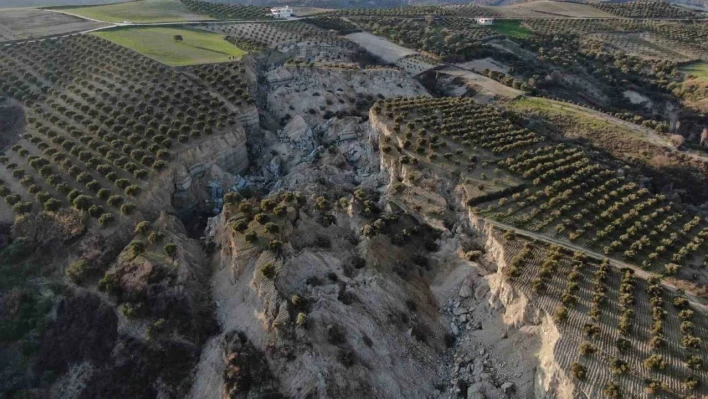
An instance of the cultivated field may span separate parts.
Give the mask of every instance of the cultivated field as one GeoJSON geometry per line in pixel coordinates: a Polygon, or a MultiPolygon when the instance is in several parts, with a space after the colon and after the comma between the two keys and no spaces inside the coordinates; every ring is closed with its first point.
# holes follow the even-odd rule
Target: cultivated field
{"type": "Polygon", "coordinates": [[[35,9],[26,8],[20,9],[7,10],[0,12],[0,42],[4,41],[25,39],[57,35],[93,29],[107,25],[102,23],[87,21],[80,18],[53,12],[35,9]]]}
{"type": "Polygon", "coordinates": [[[212,23],[200,25],[201,29],[219,33],[226,36],[229,41],[248,50],[253,50],[261,48],[277,48],[302,42],[329,44],[345,47],[353,48],[355,44],[328,31],[306,23],[292,21],[288,22],[251,23],[212,23]]]}
{"type": "Polygon", "coordinates": [[[467,85],[474,89],[477,93],[474,99],[483,103],[487,103],[495,99],[512,99],[522,95],[521,91],[505,85],[499,82],[481,74],[462,69],[452,66],[440,69],[439,73],[455,76],[464,79],[467,85]]]}
{"type": "Polygon", "coordinates": [[[438,178],[449,177],[465,187],[469,206],[477,212],[495,220],[635,264],[652,271],[687,279],[700,271],[698,266],[705,263],[708,250],[702,243],[708,236],[708,225],[696,214],[659,194],[655,194],[620,175],[577,145],[552,143],[543,135],[518,125],[504,117],[491,107],[480,106],[469,99],[450,98],[436,99],[415,98],[380,101],[373,109],[385,122],[393,134],[384,140],[383,151],[403,165],[410,165],[413,181],[404,183],[415,185],[416,170],[431,172],[438,178]]]}
{"type": "Polygon", "coordinates": [[[224,40],[224,36],[219,34],[188,29],[160,27],[135,27],[131,28],[122,28],[106,31],[96,32],[95,35],[114,42],[120,45],[137,51],[160,62],[174,66],[181,66],[206,63],[225,62],[243,55],[245,51],[224,40]],[[175,36],[181,36],[183,40],[175,40],[175,36]]]}
{"type": "Polygon", "coordinates": [[[203,20],[208,20],[213,18],[190,11],[184,4],[177,0],[141,0],[141,1],[107,5],[101,6],[96,6],[72,8],[63,8],[64,11],[89,18],[103,21],[114,22],[119,22],[130,21],[134,23],[146,23],[180,21],[203,20]]]}
{"type": "Polygon", "coordinates": [[[414,75],[424,72],[440,64],[439,60],[426,56],[419,54],[414,54],[412,55],[406,56],[399,59],[395,64],[410,73],[414,75]]]}
{"type": "Polygon", "coordinates": [[[0,9],[7,8],[32,7],[43,7],[74,6],[81,6],[116,3],[131,1],[133,0],[3,0],[0,4],[0,9]]]}
{"type": "Polygon", "coordinates": [[[230,19],[257,20],[272,19],[270,12],[268,7],[234,4],[217,3],[208,1],[196,0],[179,0],[193,12],[202,15],[208,15],[217,19],[230,19]]]}
{"type": "Polygon", "coordinates": [[[703,340],[707,327],[704,312],[678,293],[664,289],[659,279],[646,279],[630,268],[618,269],[604,260],[591,259],[583,252],[572,253],[559,247],[496,232],[496,238],[505,245],[505,273],[511,284],[550,316],[561,333],[554,345],[554,358],[566,375],[574,379],[587,398],[672,398],[703,397],[706,393],[706,373],[703,368],[706,351],[703,340]]]}
{"type": "Polygon", "coordinates": [[[523,26],[520,21],[506,20],[500,20],[493,25],[492,29],[500,34],[506,35],[513,38],[524,38],[528,37],[531,33],[528,29],[523,26]]]}
{"type": "Polygon", "coordinates": [[[692,75],[703,80],[708,81],[708,63],[702,62],[694,63],[686,65],[680,68],[682,72],[692,75]]]}
{"type": "MultiPolygon", "coordinates": [[[[372,34],[385,37],[392,42],[406,47],[438,56],[445,61],[461,61],[476,58],[482,51],[480,41],[488,37],[498,35],[500,30],[513,30],[518,28],[518,23],[511,22],[501,25],[497,28],[480,26],[469,19],[450,16],[431,18],[414,18],[383,16],[364,16],[360,17],[349,17],[354,23],[372,34]]],[[[375,54],[381,57],[393,58],[383,53],[392,51],[398,59],[402,54],[394,49],[389,50],[376,44],[375,54]]],[[[363,34],[354,34],[361,38],[365,40],[367,36],[363,34]]],[[[374,44],[379,38],[369,40],[374,44]]]]}
{"type": "Polygon", "coordinates": [[[586,4],[565,2],[543,1],[536,1],[497,8],[502,16],[509,18],[548,18],[552,17],[595,18],[615,18],[615,15],[586,4]]]}
{"type": "MultiPolygon", "coordinates": [[[[18,44],[0,47],[0,74],[3,84],[1,89],[4,94],[25,104],[27,127],[21,138],[0,159],[0,194],[3,198],[0,214],[6,214],[8,208],[19,214],[44,210],[55,211],[68,206],[88,212],[98,225],[105,226],[122,216],[130,216],[141,204],[141,193],[151,188],[149,181],[168,166],[175,153],[205,136],[227,132],[237,119],[223,101],[208,92],[205,86],[195,83],[183,75],[128,49],[91,35],[83,35],[39,42],[18,44]]],[[[244,92],[238,101],[250,101],[244,92]]]]}
{"type": "Polygon", "coordinates": [[[682,21],[619,19],[592,20],[586,19],[536,19],[524,21],[524,25],[533,31],[542,35],[571,34],[576,34],[580,36],[600,38],[607,41],[608,45],[620,49],[626,49],[643,57],[654,58],[660,49],[669,49],[670,53],[663,56],[671,59],[671,53],[677,52],[683,56],[678,61],[688,58],[708,58],[708,24],[691,21],[686,22],[682,21]]]}
{"type": "Polygon", "coordinates": [[[409,55],[416,54],[416,51],[400,46],[387,40],[371,34],[367,32],[358,32],[344,36],[348,39],[358,44],[374,55],[380,58],[385,62],[390,63],[394,63],[401,58],[409,55]]]}
{"type": "Polygon", "coordinates": [[[619,4],[613,3],[595,3],[592,6],[624,18],[689,18],[698,17],[697,13],[691,10],[673,5],[668,2],[652,0],[637,0],[619,4]]]}

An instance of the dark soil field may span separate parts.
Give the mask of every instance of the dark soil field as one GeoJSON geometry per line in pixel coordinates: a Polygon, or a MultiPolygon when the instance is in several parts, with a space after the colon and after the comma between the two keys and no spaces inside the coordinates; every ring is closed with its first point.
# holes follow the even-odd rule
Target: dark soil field
{"type": "MultiPolygon", "coordinates": [[[[0,12],[0,42],[7,41],[25,39],[83,31],[105,26],[106,24],[84,20],[80,18],[54,12],[36,9],[27,8],[25,9],[16,9],[0,12]]],[[[0,4],[0,8],[4,7],[0,4]]]]}

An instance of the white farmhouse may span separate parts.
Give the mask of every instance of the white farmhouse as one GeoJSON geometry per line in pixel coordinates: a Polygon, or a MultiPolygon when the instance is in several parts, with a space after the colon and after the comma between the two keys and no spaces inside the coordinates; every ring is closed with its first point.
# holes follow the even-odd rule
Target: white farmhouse
{"type": "Polygon", "coordinates": [[[270,9],[271,13],[271,15],[275,18],[282,19],[286,19],[291,17],[292,15],[292,8],[288,6],[284,6],[286,7],[278,7],[272,8],[270,9]]]}
{"type": "Polygon", "coordinates": [[[492,25],[494,21],[494,18],[482,17],[475,18],[477,24],[482,25],[492,25]]]}

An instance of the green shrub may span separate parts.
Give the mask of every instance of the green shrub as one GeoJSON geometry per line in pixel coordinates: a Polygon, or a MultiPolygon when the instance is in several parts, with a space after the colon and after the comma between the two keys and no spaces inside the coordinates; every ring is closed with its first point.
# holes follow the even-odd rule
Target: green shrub
{"type": "Polygon", "coordinates": [[[120,291],[120,284],[118,276],[114,273],[106,273],[103,278],[99,281],[98,286],[99,291],[108,293],[113,295],[117,295],[120,291]]]}
{"type": "Polygon", "coordinates": [[[700,381],[699,377],[695,375],[691,375],[684,380],[684,384],[686,388],[686,389],[691,390],[697,389],[700,385],[700,381]]]}
{"type": "Polygon", "coordinates": [[[629,369],[628,364],[624,361],[618,358],[614,357],[612,357],[610,361],[610,369],[613,374],[625,374],[629,369]]]}
{"type": "Polygon", "coordinates": [[[703,359],[699,356],[693,355],[689,355],[686,359],[686,363],[687,367],[694,371],[701,370],[702,370],[703,366],[703,359]]]}
{"type": "Polygon", "coordinates": [[[238,210],[243,213],[250,213],[251,209],[252,211],[252,206],[250,203],[246,202],[241,202],[238,207],[238,210]]]}
{"type": "Polygon", "coordinates": [[[138,315],[138,311],[134,305],[130,303],[125,303],[120,305],[119,309],[124,316],[129,319],[133,319],[134,318],[138,315]]]}
{"type": "Polygon", "coordinates": [[[666,365],[662,355],[657,354],[653,354],[646,358],[643,363],[645,367],[651,370],[663,370],[666,365]]]}
{"type": "Polygon", "coordinates": [[[33,204],[29,202],[19,202],[13,205],[13,210],[16,214],[20,214],[29,213],[32,211],[33,204]]]}
{"type": "Polygon", "coordinates": [[[98,193],[97,192],[101,190],[101,186],[99,182],[95,180],[92,180],[86,184],[86,186],[90,191],[98,193]]]}
{"type": "Polygon", "coordinates": [[[68,266],[65,271],[66,276],[73,282],[77,284],[80,284],[89,272],[91,268],[89,264],[86,260],[81,259],[68,266]]]}
{"type": "Polygon", "coordinates": [[[533,291],[538,294],[544,293],[546,291],[547,287],[543,279],[537,277],[533,279],[531,284],[532,286],[533,291]]]}
{"type": "Polygon", "coordinates": [[[104,213],[99,217],[98,222],[99,226],[105,226],[111,223],[115,220],[113,214],[109,213],[104,213]]]}
{"type": "Polygon", "coordinates": [[[587,377],[587,369],[582,365],[579,363],[575,362],[571,364],[571,371],[574,377],[580,380],[585,380],[587,377]]]}
{"type": "Polygon", "coordinates": [[[145,252],[145,251],[147,247],[145,243],[141,241],[134,241],[128,247],[131,253],[134,258],[145,252]]]}
{"type": "Polygon", "coordinates": [[[88,210],[91,205],[91,197],[84,195],[78,195],[72,202],[73,207],[78,210],[82,210],[83,211],[88,210]]]}
{"type": "Polygon", "coordinates": [[[49,198],[43,205],[45,210],[48,211],[52,212],[56,211],[60,208],[62,204],[59,200],[53,198],[49,198]]]}
{"type": "Polygon", "coordinates": [[[103,212],[103,210],[100,206],[96,205],[93,205],[89,207],[88,212],[89,215],[94,218],[98,218],[103,212]]]}
{"type": "Polygon", "coordinates": [[[108,199],[110,196],[110,190],[104,188],[100,188],[102,189],[99,189],[96,195],[98,199],[104,200],[108,199]]]}
{"type": "Polygon", "coordinates": [[[155,244],[159,242],[164,238],[164,234],[162,232],[156,231],[152,231],[148,236],[148,242],[151,244],[155,244]]]}
{"type": "Polygon", "coordinates": [[[273,251],[277,251],[278,250],[282,247],[283,243],[282,241],[278,240],[271,240],[269,244],[269,249],[273,251]]]}
{"type": "Polygon", "coordinates": [[[661,383],[661,381],[653,379],[646,379],[645,381],[646,385],[646,389],[648,393],[654,395],[659,393],[665,390],[665,386],[661,383]]]}
{"type": "Polygon", "coordinates": [[[589,356],[595,353],[596,352],[596,348],[592,343],[588,342],[583,342],[579,347],[579,353],[584,356],[589,356]]]}
{"type": "Polygon", "coordinates": [[[590,337],[593,338],[597,337],[600,333],[601,331],[600,327],[592,323],[586,323],[583,329],[585,333],[586,334],[590,337]]]}
{"type": "Polygon", "coordinates": [[[300,312],[297,316],[296,321],[297,326],[304,327],[306,327],[308,318],[307,319],[307,315],[304,313],[300,312]]]}
{"type": "Polygon", "coordinates": [[[618,384],[614,382],[608,382],[603,389],[604,394],[610,399],[620,399],[624,396],[622,396],[620,388],[618,384]]]}
{"type": "Polygon", "coordinates": [[[165,245],[163,249],[166,255],[171,256],[173,259],[177,252],[177,245],[173,243],[169,243],[165,245]]]}
{"type": "Polygon", "coordinates": [[[117,179],[115,182],[115,185],[121,189],[124,189],[130,186],[130,181],[126,179],[122,178],[121,179],[117,179]]]}
{"type": "Polygon", "coordinates": [[[259,268],[260,273],[265,277],[268,279],[272,279],[275,277],[276,271],[275,266],[271,263],[266,263],[259,268]]]}
{"type": "Polygon", "coordinates": [[[130,203],[126,203],[122,205],[120,210],[122,214],[127,216],[132,214],[136,208],[136,207],[134,204],[130,203]]]}
{"type": "Polygon", "coordinates": [[[248,227],[248,223],[247,222],[243,220],[240,220],[236,222],[231,224],[231,226],[234,231],[241,232],[245,231],[248,227]]]}
{"type": "Polygon", "coordinates": [[[275,207],[277,204],[271,199],[263,199],[262,201],[261,199],[260,205],[261,209],[263,209],[267,211],[272,211],[275,207]]]}
{"type": "Polygon", "coordinates": [[[284,206],[280,205],[273,208],[272,214],[278,217],[285,215],[287,211],[287,208],[284,206]]]}
{"type": "Polygon", "coordinates": [[[151,228],[151,224],[147,221],[140,221],[136,226],[134,231],[136,235],[143,235],[147,234],[150,230],[151,228]]]}
{"type": "Polygon", "coordinates": [[[161,334],[165,332],[166,328],[166,321],[164,318],[160,318],[155,322],[148,327],[146,332],[146,336],[148,340],[154,339],[161,334]]]}
{"type": "Polygon", "coordinates": [[[244,234],[244,238],[247,242],[251,243],[256,242],[256,241],[258,237],[256,232],[254,231],[249,231],[244,234]]]}
{"type": "Polygon", "coordinates": [[[255,219],[259,224],[263,225],[267,223],[268,223],[269,219],[268,215],[264,213],[260,213],[255,216],[255,219]]]}
{"type": "Polygon", "coordinates": [[[655,336],[650,339],[649,344],[651,348],[655,350],[659,349],[663,347],[665,343],[663,337],[661,336],[655,336]]]}
{"type": "Polygon", "coordinates": [[[116,207],[120,206],[121,205],[123,201],[123,197],[119,195],[114,195],[109,197],[107,202],[109,206],[116,207]]]}
{"type": "Polygon", "coordinates": [[[293,294],[291,298],[291,302],[295,308],[301,309],[305,307],[307,303],[305,299],[301,296],[297,294],[293,294]]]}
{"type": "Polygon", "coordinates": [[[682,345],[687,348],[698,349],[701,347],[701,339],[697,337],[691,335],[687,335],[682,338],[682,345]]]}
{"type": "Polygon", "coordinates": [[[513,240],[516,236],[515,231],[513,230],[508,230],[503,234],[503,238],[508,241],[513,240]]]}
{"type": "Polygon", "coordinates": [[[631,343],[628,339],[621,337],[617,339],[616,344],[617,347],[620,353],[625,353],[631,349],[631,343]]]}
{"type": "Polygon", "coordinates": [[[131,185],[125,188],[125,194],[129,196],[134,196],[138,195],[141,191],[141,188],[137,185],[131,185]]]}
{"type": "Polygon", "coordinates": [[[279,226],[275,223],[271,222],[269,222],[265,224],[265,227],[266,231],[272,234],[275,234],[279,232],[280,230],[279,226]]]}
{"type": "Polygon", "coordinates": [[[568,318],[569,317],[568,310],[565,306],[559,306],[555,308],[553,315],[554,320],[559,323],[564,323],[568,318]]]}
{"type": "Polygon", "coordinates": [[[233,205],[237,203],[241,200],[241,195],[235,192],[230,192],[225,194],[223,198],[225,203],[228,204],[233,205]]]}
{"type": "Polygon", "coordinates": [[[81,195],[81,192],[75,189],[72,189],[67,195],[67,199],[71,202],[75,201],[73,200],[75,199],[81,195]]]}

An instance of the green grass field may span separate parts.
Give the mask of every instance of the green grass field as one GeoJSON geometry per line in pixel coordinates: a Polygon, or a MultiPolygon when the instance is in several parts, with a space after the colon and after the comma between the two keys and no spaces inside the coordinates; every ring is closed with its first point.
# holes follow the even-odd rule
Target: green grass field
{"type": "Polygon", "coordinates": [[[495,20],[492,28],[502,34],[512,37],[525,38],[531,35],[531,31],[521,26],[521,21],[515,20],[495,20]]]}
{"type": "Polygon", "coordinates": [[[97,32],[93,34],[121,45],[135,50],[162,63],[173,66],[181,66],[208,63],[226,62],[233,56],[239,57],[247,53],[241,49],[224,40],[224,36],[218,34],[187,29],[160,27],[128,27],[97,32]],[[182,35],[183,41],[174,40],[174,35],[182,35]]]}
{"type": "Polygon", "coordinates": [[[698,62],[699,63],[694,63],[686,65],[680,68],[685,73],[693,75],[697,77],[708,81],[708,63],[698,62]]]}
{"type": "Polygon", "coordinates": [[[67,7],[62,9],[67,12],[93,19],[110,22],[119,22],[130,21],[134,23],[143,23],[166,22],[198,20],[208,20],[213,18],[202,15],[192,13],[185,5],[176,0],[142,0],[131,2],[99,6],[79,7],[67,7]]]}

